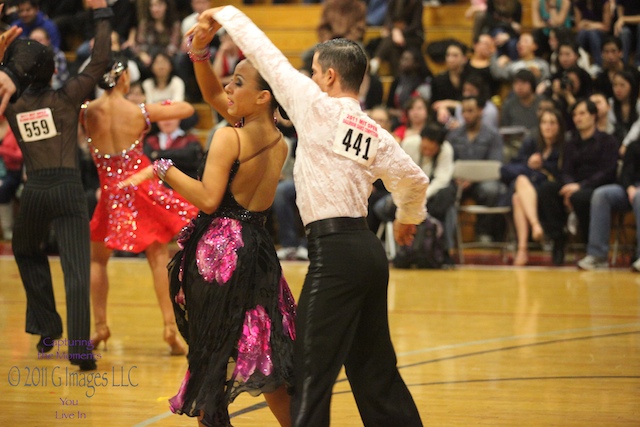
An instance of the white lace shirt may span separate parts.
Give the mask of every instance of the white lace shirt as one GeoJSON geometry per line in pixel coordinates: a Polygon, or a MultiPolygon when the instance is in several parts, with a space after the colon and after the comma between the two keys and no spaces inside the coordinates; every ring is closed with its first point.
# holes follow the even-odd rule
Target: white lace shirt
{"type": "Polygon", "coordinates": [[[244,13],[232,6],[226,6],[215,15],[215,19],[223,26],[246,56],[270,85],[277,99],[292,120],[299,138],[294,169],[294,178],[300,215],[305,225],[318,220],[337,217],[366,217],[368,200],[374,180],[381,178],[398,206],[396,217],[401,223],[418,224],[424,220],[426,213],[425,203],[428,178],[424,173],[401,148],[394,138],[379,126],[362,111],[357,99],[329,97],[316,83],[296,70],[266,36],[244,13]]]}

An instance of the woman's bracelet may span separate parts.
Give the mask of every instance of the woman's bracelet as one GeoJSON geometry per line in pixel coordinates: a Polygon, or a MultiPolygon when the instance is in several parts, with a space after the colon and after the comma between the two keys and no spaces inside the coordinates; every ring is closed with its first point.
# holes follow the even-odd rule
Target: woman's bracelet
{"type": "Polygon", "coordinates": [[[187,55],[188,53],[189,59],[193,62],[201,62],[208,61],[211,56],[211,53],[208,47],[201,49],[192,49],[193,34],[187,38],[186,46],[188,50],[187,55]]]}
{"type": "Polygon", "coordinates": [[[153,171],[155,176],[164,182],[167,171],[171,168],[174,164],[171,159],[166,159],[162,158],[153,162],[153,171]]]}

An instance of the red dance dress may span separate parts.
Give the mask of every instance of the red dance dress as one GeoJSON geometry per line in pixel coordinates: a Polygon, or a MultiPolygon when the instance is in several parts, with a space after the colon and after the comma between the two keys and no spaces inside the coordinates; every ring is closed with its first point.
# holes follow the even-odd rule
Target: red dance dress
{"type": "MultiPolygon", "coordinates": [[[[91,240],[105,243],[107,248],[137,253],[144,251],[153,242],[167,243],[198,214],[198,210],[172,190],[166,187],[157,179],[147,180],[137,186],[130,186],[120,189],[117,184],[151,164],[150,160],[144,155],[140,137],[128,150],[113,154],[103,154],[93,147],[92,156],[97,168],[100,182],[101,194],[90,224],[91,240]]],[[[146,118],[146,112],[142,104],[142,110],[146,118]]],[[[87,139],[91,145],[91,138],[87,139]]]]}

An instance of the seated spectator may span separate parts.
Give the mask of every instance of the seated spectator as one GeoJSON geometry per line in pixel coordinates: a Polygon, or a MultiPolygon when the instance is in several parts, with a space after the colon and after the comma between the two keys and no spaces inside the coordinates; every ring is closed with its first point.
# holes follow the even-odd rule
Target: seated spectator
{"type": "Polygon", "coordinates": [[[511,127],[518,126],[523,127],[530,131],[538,126],[538,118],[537,113],[539,98],[535,92],[536,84],[536,79],[534,75],[531,71],[523,69],[517,72],[513,78],[512,87],[513,94],[509,96],[503,105],[502,111],[501,126],[506,127],[511,127]]]}
{"type": "Polygon", "coordinates": [[[467,70],[465,70],[465,74],[477,74],[482,78],[489,89],[489,92],[492,96],[498,92],[499,86],[491,74],[491,63],[496,53],[496,48],[493,39],[487,34],[480,34],[474,41],[472,54],[468,61],[467,70]]]}
{"type": "Polygon", "coordinates": [[[0,151],[0,225],[2,232],[2,240],[12,240],[14,209],[13,202],[17,191],[22,179],[22,170],[23,156],[16,139],[10,128],[5,116],[0,116],[0,151]]]}
{"type": "Polygon", "coordinates": [[[538,47],[533,37],[530,33],[523,33],[520,37],[517,45],[518,59],[514,61],[508,57],[502,56],[492,63],[491,68],[492,74],[496,80],[511,80],[519,70],[526,69],[532,72],[538,81],[550,78],[550,71],[548,62],[535,54],[538,47]]]}
{"type": "MultiPolygon", "coordinates": [[[[467,77],[463,82],[462,91],[462,97],[477,97],[486,100],[482,115],[482,121],[484,125],[497,129],[499,128],[500,114],[498,108],[491,100],[489,94],[491,89],[486,84],[483,78],[479,75],[471,73],[467,77]]],[[[464,124],[464,118],[462,114],[462,108],[461,103],[456,103],[454,116],[455,118],[455,123],[450,125],[450,129],[464,124]]]]}
{"type": "Polygon", "coordinates": [[[552,262],[556,265],[564,264],[564,248],[566,241],[564,229],[569,211],[577,216],[579,230],[583,238],[588,242],[591,195],[595,189],[603,185],[615,182],[618,156],[618,148],[615,139],[610,135],[598,131],[596,127],[597,108],[589,99],[582,99],[575,104],[572,111],[572,117],[577,132],[566,142],[562,157],[561,180],[544,182],[538,192],[540,221],[545,233],[553,242],[552,262]]]}
{"type": "Polygon", "coordinates": [[[147,136],[144,141],[144,153],[153,161],[163,158],[172,160],[179,169],[186,174],[195,179],[197,178],[197,171],[202,161],[203,155],[203,149],[196,135],[185,131],[180,128],[180,119],[158,121],[157,125],[159,129],[158,133],[147,136]]]}
{"type": "Polygon", "coordinates": [[[144,15],[140,15],[135,37],[135,45],[131,48],[144,68],[150,68],[152,64],[152,60],[160,53],[164,53],[168,58],[173,59],[174,55],[179,51],[180,43],[180,23],[175,12],[175,5],[173,0],[150,0],[147,7],[143,9],[144,15]]]}
{"type": "Polygon", "coordinates": [[[579,79],[581,83],[581,88],[583,92],[580,96],[588,96],[592,91],[592,79],[587,68],[580,67],[580,48],[573,38],[567,38],[558,40],[555,58],[552,74],[550,79],[540,83],[549,87],[552,85],[552,81],[556,79],[562,79],[571,70],[575,70],[579,75],[579,79]]]}
{"type": "Polygon", "coordinates": [[[640,81],[640,74],[636,68],[629,65],[623,61],[622,42],[618,37],[610,36],[603,42],[602,49],[602,70],[596,76],[594,80],[594,90],[601,92],[609,98],[613,98],[613,79],[616,73],[622,71],[627,71],[634,75],[637,81],[640,81]]]}
{"type": "Polygon", "coordinates": [[[586,98],[592,93],[591,89],[592,81],[589,75],[584,70],[577,66],[573,66],[567,70],[560,76],[552,80],[551,88],[552,92],[551,95],[554,101],[565,117],[565,122],[569,124],[568,129],[573,130],[573,125],[571,118],[571,114],[572,108],[578,99],[586,98]]]}
{"type": "MultiPolygon", "coordinates": [[[[587,255],[577,262],[578,269],[591,270],[609,267],[608,259],[612,212],[624,212],[633,211],[636,224],[636,241],[640,243],[640,193],[637,186],[640,182],[640,140],[636,140],[629,144],[624,157],[621,171],[618,183],[601,186],[594,191],[591,199],[590,210],[589,238],[587,246],[587,255]]],[[[635,259],[632,264],[633,271],[640,272],[640,244],[636,244],[635,259]]]]}
{"type": "Polygon", "coordinates": [[[614,25],[614,35],[620,38],[622,43],[623,58],[624,64],[629,64],[631,48],[635,45],[634,66],[640,69],[640,28],[638,24],[640,23],[640,3],[636,0],[617,0],[617,19],[614,25]]]}
{"type": "Polygon", "coordinates": [[[39,0],[17,0],[18,18],[10,25],[14,25],[22,29],[22,33],[21,37],[26,38],[30,36],[32,30],[36,28],[42,28],[48,33],[51,45],[59,49],[61,48],[61,37],[58,29],[55,24],[40,11],[40,5],[39,0]]]}
{"type": "Polygon", "coordinates": [[[426,101],[418,95],[409,100],[405,106],[403,124],[394,129],[393,135],[402,145],[407,138],[420,134],[427,122],[428,116],[428,109],[426,101]]]}
{"type": "MultiPolygon", "coordinates": [[[[367,6],[363,0],[325,0],[323,3],[319,26],[316,28],[318,43],[322,43],[335,38],[345,38],[362,44],[366,28],[367,6]]],[[[302,53],[303,68],[311,73],[311,66],[315,48],[311,48],[302,53]]]]}
{"type": "Polygon", "coordinates": [[[615,131],[615,125],[610,119],[609,113],[611,108],[607,98],[603,93],[599,92],[595,92],[588,98],[596,105],[597,111],[597,117],[596,126],[598,131],[612,135],[614,135],[615,131]]]}
{"type": "MultiPolygon", "coordinates": [[[[402,148],[425,173],[431,179],[427,191],[427,209],[429,214],[444,224],[448,213],[455,203],[456,195],[456,188],[452,181],[454,157],[454,152],[450,143],[445,140],[446,130],[438,124],[432,123],[425,126],[419,134],[406,138],[402,148]]],[[[378,219],[385,222],[394,221],[396,209],[391,193],[375,202],[373,210],[378,219]]],[[[455,230],[445,228],[447,234],[445,238],[447,264],[453,264],[449,252],[453,244],[455,230]]]]}
{"type": "Polygon", "coordinates": [[[437,75],[432,82],[431,99],[432,109],[436,114],[438,122],[445,124],[454,113],[454,105],[450,102],[455,101],[459,102],[462,98],[462,84],[466,76],[467,70],[467,47],[460,43],[454,42],[447,47],[445,60],[446,70],[437,75]]]}
{"type": "Polygon", "coordinates": [[[214,56],[212,68],[217,77],[223,86],[227,84],[231,81],[236,65],[245,58],[243,54],[232,39],[223,28],[218,33],[220,45],[214,56]]]}
{"type": "Polygon", "coordinates": [[[577,41],[582,48],[587,49],[590,53],[594,63],[601,66],[602,62],[601,52],[603,40],[611,30],[612,16],[611,4],[609,0],[602,0],[598,1],[588,0],[574,0],[573,10],[574,14],[575,29],[577,32],[577,41]]]}
{"type": "Polygon", "coordinates": [[[373,73],[377,73],[381,61],[387,62],[391,69],[391,74],[395,76],[398,71],[401,53],[408,48],[413,48],[421,51],[424,42],[423,13],[423,4],[422,0],[389,0],[381,39],[370,62],[370,66],[373,73]]]}
{"type": "MultiPolygon", "coordinates": [[[[562,27],[555,27],[550,29],[549,36],[549,45],[551,52],[549,62],[551,75],[558,73],[558,60],[560,44],[565,41],[577,43],[575,35],[570,28],[562,27]]],[[[566,68],[572,65],[577,65],[588,72],[594,77],[595,77],[601,68],[597,65],[591,66],[591,59],[589,55],[582,47],[578,47],[578,58],[575,64],[570,64],[565,67],[566,68]]]]}
{"type": "Polygon", "coordinates": [[[151,63],[151,67],[152,77],[144,80],[142,84],[148,103],[152,103],[161,102],[166,100],[177,101],[184,101],[185,89],[184,82],[175,74],[172,59],[166,54],[161,52],[155,55],[151,63]]]}
{"type": "Polygon", "coordinates": [[[554,182],[559,181],[560,177],[561,154],[563,150],[565,134],[564,118],[558,110],[544,110],[540,116],[539,127],[536,133],[537,138],[529,137],[525,139],[516,157],[501,169],[502,180],[508,185],[512,194],[513,218],[516,231],[517,243],[517,251],[514,261],[514,266],[525,266],[528,262],[528,249],[529,233],[534,241],[541,241],[543,237],[543,230],[538,215],[538,190],[543,182],[550,181],[554,182]]]}
{"type": "Polygon", "coordinates": [[[540,50],[538,54],[543,57],[548,58],[550,53],[550,49],[548,41],[549,35],[551,28],[563,26],[567,28],[571,28],[571,0],[532,0],[532,22],[534,30],[533,35],[537,45],[540,50]]]}
{"type": "Polygon", "coordinates": [[[60,89],[69,77],[69,71],[67,65],[66,55],[59,49],[51,45],[51,41],[47,32],[44,28],[39,27],[32,30],[29,38],[49,47],[53,50],[54,56],[55,71],[52,78],[51,87],[55,90],[60,89]]]}
{"type": "Polygon", "coordinates": [[[512,60],[516,60],[518,57],[516,46],[521,32],[522,12],[522,6],[519,0],[488,0],[487,4],[487,8],[480,32],[489,34],[494,40],[497,50],[498,56],[506,56],[512,60]]]}
{"type": "Polygon", "coordinates": [[[640,101],[638,97],[640,93],[640,85],[633,74],[625,71],[615,73],[613,80],[613,91],[614,95],[610,101],[611,107],[609,114],[609,120],[614,124],[615,130],[614,135],[619,142],[624,140],[635,122],[640,118],[640,101]]]}
{"type": "Polygon", "coordinates": [[[431,96],[431,88],[430,83],[431,73],[420,51],[412,48],[408,48],[402,53],[398,70],[390,87],[386,104],[392,117],[395,126],[399,125],[403,112],[404,108],[408,102],[412,97],[420,96],[427,101],[431,96]]]}
{"type": "Polygon", "coordinates": [[[483,23],[487,9],[487,0],[471,0],[468,8],[465,12],[465,18],[469,20],[472,19],[473,21],[473,36],[474,40],[478,38],[481,34],[482,28],[483,23]]]}
{"type": "MultiPolygon", "coordinates": [[[[498,131],[483,124],[481,119],[484,101],[476,97],[467,97],[462,99],[462,112],[465,124],[448,132],[446,139],[453,147],[455,160],[494,160],[503,161],[503,140],[498,131]]],[[[460,181],[455,184],[463,187],[463,197],[475,199],[478,203],[488,206],[497,206],[501,195],[506,191],[502,183],[497,180],[472,184],[466,181],[460,181]]],[[[493,218],[483,215],[479,215],[476,224],[476,233],[479,240],[486,241],[497,240],[502,233],[501,224],[495,222],[493,218]]]]}

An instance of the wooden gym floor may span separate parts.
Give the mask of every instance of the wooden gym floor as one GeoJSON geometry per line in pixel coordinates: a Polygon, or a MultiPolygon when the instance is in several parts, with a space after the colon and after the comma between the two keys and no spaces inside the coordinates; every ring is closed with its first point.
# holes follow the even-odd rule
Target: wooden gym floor
{"type": "MultiPolygon", "coordinates": [[[[640,427],[640,276],[625,269],[582,273],[570,267],[552,269],[532,267],[522,269],[470,266],[448,271],[392,270],[389,291],[390,324],[401,374],[411,390],[426,426],[536,426],[627,426],[640,427]]],[[[100,345],[98,367],[99,381],[91,382],[63,359],[37,359],[35,347],[38,338],[24,333],[25,295],[13,257],[0,255],[0,426],[37,427],[55,425],[110,427],[177,426],[196,426],[195,420],[169,413],[167,399],[176,393],[186,368],[185,357],[171,357],[162,339],[162,322],[145,259],[112,259],[110,266],[109,324],[112,334],[107,351],[100,345]]],[[[232,422],[236,427],[265,427],[278,426],[262,399],[243,395],[231,406],[232,422]]],[[[347,427],[362,426],[348,382],[342,374],[335,385],[332,406],[332,426],[347,427]]],[[[295,296],[299,294],[307,263],[286,261],[282,266],[295,296]]],[[[52,256],[51,262],[59,311],[65,320],[64,294],[59,260],[52,256]]]]}

